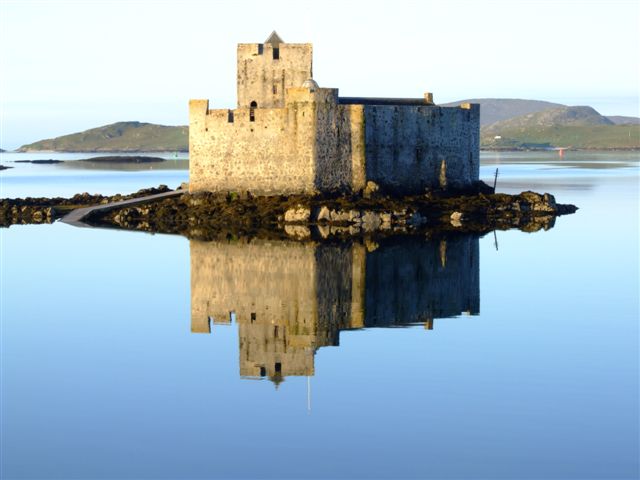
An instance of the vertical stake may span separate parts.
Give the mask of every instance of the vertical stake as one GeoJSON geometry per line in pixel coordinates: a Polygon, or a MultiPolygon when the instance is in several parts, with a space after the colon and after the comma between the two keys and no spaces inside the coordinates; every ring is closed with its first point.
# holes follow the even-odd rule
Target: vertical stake
{"type": "Polygon", "coordinates": [[[496,168],[494,180],[494,184],[493,186],[494,194],[496,189],[498,174],[498,168],[496,168]]]}

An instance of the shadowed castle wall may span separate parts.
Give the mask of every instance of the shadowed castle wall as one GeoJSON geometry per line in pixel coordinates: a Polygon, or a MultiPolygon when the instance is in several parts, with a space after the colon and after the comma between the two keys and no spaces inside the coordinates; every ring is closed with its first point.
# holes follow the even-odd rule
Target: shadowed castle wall
{"type": "Polygon", "coordinates": [[[366,260],[365,327],[388,326],[428,322],[434,318],[440,318],[456,316],[464,312],[471,314],[479,314],[479,242],[476,236],[460,236],[445,240],[416,242],[411,240],[399,241],[367,254],[366,260]]]}
{"type": "Polygon", "coordinates": [[[426,188],[465,187],[479,179],[479,104],[465,104],[461,107],[446,107],[411,105],[364,105],[364,114],[366,153],[366,178],[376,183],[387,190],[402,194],[423,192],[426,188]]]}

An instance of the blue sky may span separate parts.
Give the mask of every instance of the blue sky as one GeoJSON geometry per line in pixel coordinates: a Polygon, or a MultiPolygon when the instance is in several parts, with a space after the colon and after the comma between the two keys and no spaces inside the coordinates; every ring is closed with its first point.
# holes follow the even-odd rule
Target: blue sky
{"type": "Polygon", "coordinates": [[[229,107],[235,104],[235,44],[263,41],[274,28],[287,42],[314,43],[314,75],[320,86],[337,87],[344,96],[421,96],[424,91],[434,92],[436,102],[483,97],[543,99],[573,105],[590,104],[604,114],[639,115],[640,75],[640,3],[636,1],[399,1],[233,1],[0,1],[0,146],[5,148],[123,120],[135,120],[166,124],[186,124],[188,98],[210,98],[214,107],[229,107]]]}

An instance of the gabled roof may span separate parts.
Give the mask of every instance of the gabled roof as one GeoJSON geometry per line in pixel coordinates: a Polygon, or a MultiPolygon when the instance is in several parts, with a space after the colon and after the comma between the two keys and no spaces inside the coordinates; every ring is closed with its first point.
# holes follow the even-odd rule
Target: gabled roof
{"type": "Polygon", "coordinates": [[[266,44],[270,44],[274,47],[278,47],[280,43],[285,43],[280,37],[275,30],[274,30],[267,39],[264,43],[266,44]]]}

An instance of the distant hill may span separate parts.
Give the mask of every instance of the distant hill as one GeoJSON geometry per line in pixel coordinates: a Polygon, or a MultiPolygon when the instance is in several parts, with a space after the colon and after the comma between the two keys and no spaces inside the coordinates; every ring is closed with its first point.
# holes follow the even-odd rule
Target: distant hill
{"type": "Polygon", "coordinates": [[[137,122],[119,122],[112,124],[88,130],[82,132],[39,141],[19,148],[18,152],[41,151],[94,152],[121,152],[188,151],[188,126],[168,126],[137,122]]]}
{"type": "Polygon", "coordinates": [[[464,100],[443,104],[441,106],[456,106],[462,103],[476,103],[480,104],[480,113],[481,127],[500,121],[515,117],[538,112],[552,108],[565,106],[560,104],[543,101],[519,99],[478,98],[464,100]]]}
{"type": "Polygon", "coordinates": [[[483,148],[538,148],[559,147],[592,149],[633,148],[640,148],[640,125],[616,125],[609,119],[601,115],[591,107],[568,107],[564,106],[524,115],[494,123],[481,129],[481,144],[483,148]]]}
{"type": "Polygon", "coordinates": [[[615,124],[619,125],[640,124],[640,117],[622,116],[607,116],[606,118],[610,120],[615,124]]]}

